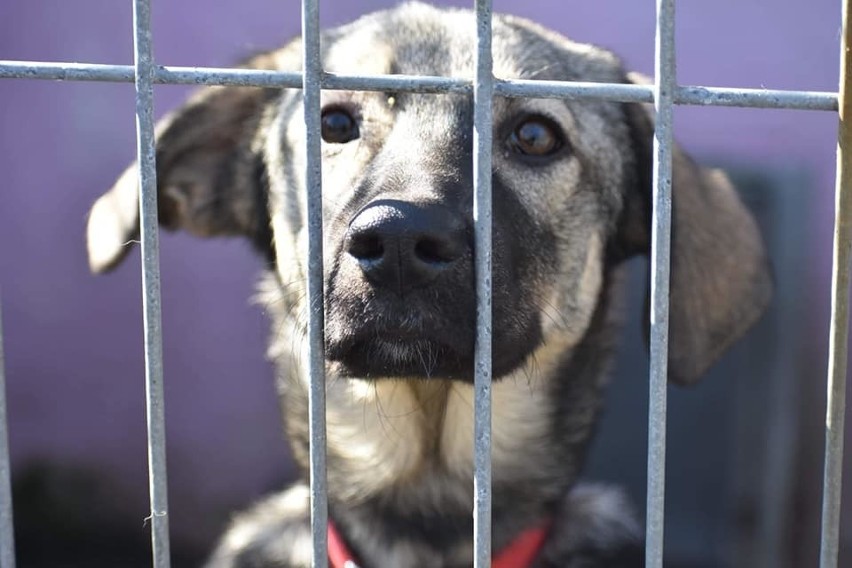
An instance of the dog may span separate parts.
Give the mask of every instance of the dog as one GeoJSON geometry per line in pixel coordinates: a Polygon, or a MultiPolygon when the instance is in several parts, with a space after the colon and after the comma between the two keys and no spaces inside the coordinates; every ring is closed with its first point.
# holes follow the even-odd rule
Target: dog
{"type": "MultiPolygon", "coordinates": [[[[333,566],[454,568],[472,566],[473,441],[473,358],[476,329],[472,224],[472,97],[468,94],[323,91],[321,100],[329,528],[333,566]]],[[[646,105],[596,101],[496,97],[493,104],[493,320],[492,543],[496,566],[581,567],[642,566],[641,526],[619,489],[576,482],[596,420],[618,335],[620,284],[626,259],[649,253],[653,117],[646,105]]],[[[288,440],[307,480],[306,263],[305,131],[301,90],[208,86],[159,124],[156,148],[160,223],[201,236],[232,235],[247,239],[269,265],[259,293],[273,321],[269,355],[275,361],[288,440]]],[[[698,167],[680,148],[674,148],[669,379],[690,385],[761,316],[773,293],[770,271],[758,227],[723,173],[698,167]]],[[[391,74],[473,77],[475,20],[472,12],[408,3],[323,33],[323,69],[344,74],[391,74]]],[[[493,16],[493,73],[499,78],[624,83],[637,81],[609,51],[572,41],[522,18],[493,16]]],[[[208,567],[310,567],[309,495],[304,480],[238,516],[210,558],[208,567]]],[[[92,271],[107,272],[122,260],[140,225],[134,165],[93,206],[86,231],[92,271]]],[[[302,43],[298,40],[249,59],[245,68],[300,71],[302,43]]]]}

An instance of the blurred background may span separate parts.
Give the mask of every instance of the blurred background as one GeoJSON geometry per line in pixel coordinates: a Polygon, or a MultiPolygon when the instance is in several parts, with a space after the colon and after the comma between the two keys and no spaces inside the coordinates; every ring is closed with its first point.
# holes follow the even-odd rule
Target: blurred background
{"type": "MultiPolygon", "coordinates": [[[[134,96],[131,84],[1,80],[0,87],[0,287],[4,321],[9,421],[18,555],[20,567],[147,566],[149,557],[142,335],[138,250],[112,275],[94,278],[87,270],[83,238],[88,207],[134,157],[134,96]]],[[[699,160],[728,168],[759,220],[770,247],[778,284],[778,294],[768,317],[694,389],[670,389],[666,535],[667,567],[814,566],[817,559],[822,470],[836,116],[825,112],[679,107],[675,114],[676,138],[699,160]]],[[[175,566],[198,566],[233,512],[285,484],[294,473],[280,429],[271,368],[264,358],[266,323],[262,309],[249,303],[261,265],[243,242],[222,239],[202,242],[183,235],[163,234],[161,244],[170,512],[175,566]]],[[[678,78],[680,84],[835,91],[839,64],[840,2],[785,0],[718,0],[679,3],[677,16],[678,78]]],[[[153,4],[153,37],[158,64],[224,67],[255,51],[272,47],[299,33],[299,6],[295,0],[220,2],[186,0],[153,4]]],[[[11,0],[0,3],[0,59],[132,64],[131,3],[108,0],[11,0]]],[[[647,433],[647,360],[639,331],[645,267],[636,263],[627,337],[586,476],[627,486],[640,513],[644,506],[647,433]]],[[[495,9],[532,18],[575,39],[604,45],[621,55],[629,67],[650,75],[653,70],[653,4],[628,0],[496,2],[495,9]]],[[[342,24],[366,12],[396,4],[389,0],[321,0],[323,25],[342,24]]],[[[155,92],[156,116],[176,107],[190,89],[159,85],[155,92]]],[[[852,522],[842,527],[842,565],[852,565],[852,522]]]]}

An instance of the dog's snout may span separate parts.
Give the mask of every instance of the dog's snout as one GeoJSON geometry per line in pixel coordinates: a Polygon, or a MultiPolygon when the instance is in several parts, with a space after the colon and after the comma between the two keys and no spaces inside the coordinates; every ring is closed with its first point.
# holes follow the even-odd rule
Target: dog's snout
{"type": "Polygon", "coordinates": [[[357,214],[350,224],[346,237],[345,251],[356,259],[366,277],[376,286],[386,287],[401,293],[429,284],[464,255],[467,241],[464,221],[459,214],[442,205],[436,204],[417,204],[401,201],[382,200],[369,205],[357,214]]]}

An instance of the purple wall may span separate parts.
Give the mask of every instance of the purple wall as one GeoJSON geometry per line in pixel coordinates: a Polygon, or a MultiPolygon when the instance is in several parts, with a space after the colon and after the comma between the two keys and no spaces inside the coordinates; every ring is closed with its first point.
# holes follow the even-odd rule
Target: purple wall
{"type": "MultiPolygon", "coordinates": [[[[125,84],[67,83],[4,80],[0,82],[0,287],[4,315],[12,460],[17,471],[36,459],[103,468],[128,495],[128,503],[143,518],[147,496],[138,253],[112,276],[95,278],[87,272],[82,236],[88,207],[134,156],[133,88],[125,84]]],[[[207,536],[217,528],[198,523],[274,487],[287,473],[286,450],[280,436],[270,368],[263,360],[266,323],[260,309],[248,303],[259,266],[242,243],[222,240],[202,243],[181,235],[164,235],[161,243],[169,465],[173,529],[207,536]]],[[[836,90],[840,23],[837,2],[782,0],[718,0],[714,2],[685,2],[678,6],[679,81],[684,84],[824,90],[836,90]]],[[[826,334],[836,118],[830,113],[728,109],[680,108],[675,115],[678,137],[693,153],[739,162],[802,166],[813,176],[814,215],[800,221],[812,228],[816,246],[802,262],[802,285],[814,291],[810,325],[816,338],[826,334]]],[[[253,0],[217,3],[187,0],[154,3],[155,56],[163,64],[224,66],[250,52],[277,44],[298,32],[299,15],[297,2],[253,0]]],[[[0,58],[111,63],[132,62],[130,4],[104,0],[19,0],[0,3],[0,58]]],[[[650,74],[653,60],[653,16],[651,3],[628,1],[569,2],[512,2],[496,1],[496,9],[530,17],[579,40],[599,43],[620,53],[633,68],[650,74]]],[[[360,13],[396,3],[382,0],[321,1],[324,24],[343,23],[360,13]]],[[[170,86],[155,90],[158,116],[181,101],[188,89],[170,86]]],[[[814,390],[823,388],[824,364],[813,371],[814,390]]],[[[806,423],[819,426],[821,409],[817,405],[806,423]]],[[[819,340],[813,348],[822,361],[826,342],[819,340]]]]}

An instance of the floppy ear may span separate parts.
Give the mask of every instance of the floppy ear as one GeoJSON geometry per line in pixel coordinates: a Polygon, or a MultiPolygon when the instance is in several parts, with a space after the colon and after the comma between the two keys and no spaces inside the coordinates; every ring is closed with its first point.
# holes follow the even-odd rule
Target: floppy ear
{"type": "MultiPolygon", "coordinates": [[[[241,235],[249,237],[259,250],[271,258],[272,245],[266,203],[265,168],[259,153],[252,147],[260,127],[264,108],[280,94],[280,90],[246,87],[208,87],[200,91],[181,108],[161,120],[157,126],[156,154],[159,222],[168,229],[185,229],[198,236],[241,235]]],[[[88,220],[87,245],[90,268],[94,272],[105,272],[115,267],[127,253],[139,230],[137,167],[134,162],[119,178],[113,187],[94,203],[88,220]]],[[[249,60],[243,67],[269,70],[282,68],[293,60],[293,68],[298,67],[298,50],[291,45],[276,52],[265,53],[249,60]]]]}
{"type": "MultiPolygon", "coordinates": [[[[681,384],[693,383],[737,339],[757,321],[770,301],[773,287],[771,273],[762,238],[754,219],[723,172],[699,167],[678,146],[673,151],[671,272],[670,280],[669,379],[681,384]]],[[[622,250],[629,253],[650,254],[651,169],[653,126],[652,109],[646,105],[633,104],[626,107],[636,159],[636,179],[628,186],[620,232],[622,250]]],[[[641,78],[630,75],[630,79],[641,83],[641,78]]]]}

